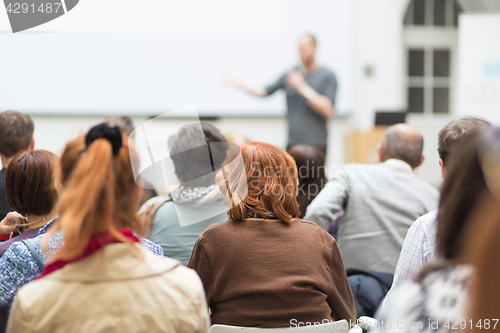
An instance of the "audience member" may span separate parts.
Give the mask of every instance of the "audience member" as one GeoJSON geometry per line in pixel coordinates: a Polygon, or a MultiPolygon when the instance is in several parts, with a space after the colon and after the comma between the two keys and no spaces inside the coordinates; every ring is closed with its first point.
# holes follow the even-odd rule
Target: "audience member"
{"type": "Polygon", "coordinates": [[[471,235],[470,230],[481,229],[476,232],[485,232],[481,223],[473,219],[475,208],[483,202],[483,198],[489,194],[483,170],[486,160],[483,153],[486,151],[500,155],[500,129],[485,128],[459,140],[451,151],[447,167],[447,173],[442,187],[437,220],[436,244],[438,261],[423,268],[413,281],[407,281],[392,291],[390,296],[385,301],[376,318],[394,324],[399,322],[412,324],[404,327],[398,332],[447,332],[449,327],[467,318],[467,309],[469,305],[469,287],[472,275],[472,269],[467,259],[467,240],[471,235]]]}
{"type": "Polygon", "coordinates": [[[133,220],[138,208],[138,189],[136,185],[127,142],[118,127],[100,123],[85,135],[67,144],[61,158],[61,178],[65,188],[61,195],[60,216],[49,230],[44,238],[42,248],[46,251],[53,236],[63,231],[64,246],[50,256],[47,265],[39,278],[19,290],[13,304],[7,326],[7,332],[27,332],[31,331],[58,332],[99,332],[112,331],[129,332],[146,331],[207,332],[209,325],[208,311],[201,282],[194,272],[183,267],[178,261],[155,255],[142,246],[133,232],[133,220]]]}
{"type": "MultiPolygon", "coordinates": [[[[436,209],[418,218],[411,226],[408,231],[403,245],[395,272],[392,288],[396,288],[406,280],[414,278],[422,267],[437,260],[436,253],[436,218],[438,214],[438,210],[436,209]]],[[[459,139],[467,137],[483,126],[487,126],[487,123],[483,121],[465,118],[461,118],[453,121],[447,125],[439,132],[438,139],[438,146],[439,160],[442,178],[445,179],[447,172],[447,166],[451,151],[459,139]]]]}
{"type": "Polygon", "coordinates": [[[215,176],[212,172],[211,160],[207,160],[208,155],[206,149],[209,148],[214,170],[220,169],[228,150],[226,140],[214,125],[207,123],[196,123],[183,126],[168,142],[175,171],[181,185],[168,196],[153,198],[141,208],[141,213],[149,215],[148,219],[153,221],[149,238],[154,242],[161,245],[166,256],[179,260],[186,266],[198,236],[210,225],[216,222],[223,222],[228,219],[225,210],[227,206],[215,181],[215,176]],[[184,216],[198,216],[202,217],[199,222],[192,224],[180,222],[179,211],[184,216]],[[187,148],[199,146],[201,144],[200,148],[192,149],[187,148]]]}
{"type": "MultiPolygon", "coordinates": [[[[52,237],[46,251],[41,251],[41,242],[49,228],[54,225],[56,220],[52,220],[43,227],[39,229],[38,236],[30,239],[26,239],[27,243],[19,242],[14,242],[0,259],[0,300],[11,306],[13,300],[19,288],[31,281],[43,271],[44,264],[51,255],[55,253],[64,246],[65,240],[61,231],[52,237]]],[[[79,159],[88,154],[85,146],[84,137],[78,139],[68,144],[63,154],[62,159],[56,169],[56,184],[61,184],[55,188],[65,191],[70,186],[74,177],[71,176],[79,159]]],[[[149,249],[156,254],[163,255],[163,249],[146,238],[140,241],[149,249]]],[[[80,212],[84,212],[85,207],[94,203],[89,200],[89,193],[86,188],[82,188],[81,200],[87,200],[78,208],[80,212]]],[[[92,174],[88,174],[83,178],[87,181],[95,185],[100,184],[97,178],[92,174]]],[[[124,214],[133,208],[133,204],[121,213],[123,216],[119,219],[130,218],[124,214]]],[[[122,186],[117,186],[117,191],[119,194],[128,195],[123,192],[122,186]]],[[[96,161],[94,167],[101,167],[101,161],[96,161]]],[[[124,199],[120,198],[120,207],[128,203],[123,202],[124,199]]],[[[107,179],[113,179],[114,175],[110,173],[107,179]]],[[[121,152],[127,147],[126,144],[119,154],[126,154],[121,152]]],[[[129,180],[128,179],[120,179],[121,183],[129,180]]],[[[102,181],[103,186],[109,183],[102,181]]],[[[125,170],[119,170],[124,174],[125,170]]],[[[0,228],[1,232],[6,228],[0,228]]],[[[90,162],[86,159],[82,161],[90,162]]]]}
{"type": "Polygon", "coordinates": [[[11,239],[0,244],[0,255],[1,257],[13,242],[24,239],[37,237],[40,228],[57,216],[57,210],[56,206],[58,197],[55,187],[53,174],[55,165],[58,161],[57,156],[50,152],[42,150],[36,150],[34,151],[27,151],[17,155],[12,159],[8,166],[6,174],[5,185],[7,197],[7,201],[10,207],[18,213],[22,214],[26,218],[16,219],[10,212],[6,218],[17,226],[21,234],[11,239]]]}
{"type": "Polygon", "coordinates": [[[120,115],[111,115],[106,117],[103,121],[105,123],[109,123],[118,126],[127,137],[131,136],[135,141],[135,133],[132,133],[135,129],[132,118],[128,116],[120,115]]]}
{"type": "Polygon", "coordinates": [[[228,143],[233,143],[239,146],[241,146],[250,142],[251,140],[249,139],[245,136],[238,132],[232,131],[228,131],[230,132],[225,132],[224,135],[225,138],[228,143]]]}
{"type": "Polygon", "coordinates": [[[33,135],[34,131],[34,124],[30,116],[21,113],[16,111],[5,111],[0,114],[0,156],[2,163],[2,168],[0,171],[0,219],[3,219],[7,214],[11,210],[7,203],[5,188],[5,176],[7,167],[11,159],[17,154],[26,150],[34,150],[34,139],[33,135]]]}
{"type": "Polygon", "coordinates": [[[327,183],[327,179],[325,173],[325,156],[322,151],[312,146],[302,145],[295,145],[288,150],[288,152],[294,159],[296,163],[298,171],[299,184],[297,200],[301,213],[299,217],[303,219],[306,209],[311,202],[327,183]]]}
{"type": "MultiPolygon", "coordinates": [[[[135,128],[133,124],[132,118],[128,116],[118,115],[112,115],[105,118],[102,122],[113,124],[119,127],[124,133],[128,138],[135,140],[135,128]]],[[[150,199],[158,195],[152,184],[148,183],[143,178],[138,178],[137,182],[142,189],[140,204],[141,205],[150,199]]]]}
{"type": "Polygon", "coordinates": [[[417,130],[405,124],[397,124],[388,128],[378,149],[381,163],[370,165],[352,164],[343,166],[334,174],[325,187],[307,208],[305,219],[316,223],[327,230],[339,211],[345,210],[338,233],[338,242],[346,267],[393,274],[396,266],[406,232],[416,218],[436,208],[439,194],[435,188],[418,177],[413,171],[424,161],[423,151],[423,138],[417,130]]]}
{"type": "Polygon", "coordinates": [[[240,148],[245,168],[243,173],[231,163],[233,156],[229,155],[217,177],[222,191],[226,193],[226,200],[233,203],[228,211],[230,219],[223,223],[212,224],[201,234],[196,243],[188,265],[197,271],[204,284],[213,324],[221,324],[257,327],[290,327],[295,322],[319,322],[344,319],[355,321],[356,315],[353,300],[341,256],[334,238],[315,224],[299,219],[300,211],[296,198],[298,187],[297,169],[293,158],[282,149],[266,143],[252,142],[240,148]],[[240,185],[249,191],[240,203],[235,202],[234,197],[240,195],[240,185]]]}
{"type": "Polygon", "coordinates": [[[495,150],[483,151],[483,170],[490,192],[480,199],[468,225],[467,236],[468,234],[466,260],[471,263],[474,271],[474,277],[471,282],[469,294],[470,305],[468,309],[466,327],[468,331],[483,332],[487,330],[499,329],[498,316],[500,309],[500,290],[498,283],[500,276],[500,244],[498,240],[500,236],[500,210],[498,209],[500,196],[500,185],[498,176],[500,151],[500,136],[496,135],[495,150]]]}

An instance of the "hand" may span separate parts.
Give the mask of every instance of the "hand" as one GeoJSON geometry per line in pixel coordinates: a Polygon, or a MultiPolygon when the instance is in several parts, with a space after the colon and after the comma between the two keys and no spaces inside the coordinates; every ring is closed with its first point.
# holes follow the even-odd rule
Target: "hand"
{"type": "Polygon", "coordinates": [[[27,223],[27,219],[25,217],[18,213],[14,211],[15,212],[9,212],[6,216],[0,223],[0,234],[3,235],[8,235],[12,232],[18,230],[19,227],[14,224],[20,224],[27,223]]]}
{"type": "Polygon", "coordinates": [[[228,85],[230,86],[239,87],[241,86],[241,82],[235,77],[231,75],[226,75],[224,78],[224,82],[228,85]]]}
{"type": "Polygon", "coordinates": [[[288,75],[286,79],[286,85],[291,87],[295,89],[300,95],[303,95],[304,90],[308,87],[308,85],[302,73],[297,70],[292,70],[288,75]]]}

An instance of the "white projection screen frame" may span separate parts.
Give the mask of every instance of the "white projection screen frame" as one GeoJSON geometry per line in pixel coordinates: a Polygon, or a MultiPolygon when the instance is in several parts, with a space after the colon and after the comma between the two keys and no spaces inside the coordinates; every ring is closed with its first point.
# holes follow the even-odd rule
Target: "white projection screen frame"
{"type": "Polygon", "coordinates": [[[247,82],[267,85],[298,63],[297,37],[304,32],[310,32],[318,36],[318,60],[336,73],[339,83],[337,110],[350,110],[354,101],[351,55],[352,32],[344,30],[351,20],[351,5],[346,0],[221,0],[214,2],[203,0],[81,0],[74,9],[53,21],[26,31],[12,34],[5,9],[0,10],[0,74],[0,109],[15,109],[32,114],[49,115],[105,115],[114,113],[153,116],[194,103],[202,116],[279,116],[285,113],[285,100],[282,92],[263,99],[255,98],[224,84],[224,75],[231,74],[247,82]]]}

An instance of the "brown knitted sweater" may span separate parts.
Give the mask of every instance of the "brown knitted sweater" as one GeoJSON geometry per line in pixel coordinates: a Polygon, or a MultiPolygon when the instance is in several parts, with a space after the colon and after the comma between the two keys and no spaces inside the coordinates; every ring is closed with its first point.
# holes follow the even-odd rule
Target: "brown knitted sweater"
{"type": "Polygon", "coordinates": [[[349,286],[342,259],[335,239],[320,227],[313,223],[297,219],[288,224],[279,220],[249,219],[243,221],[229,221],[211,225],[199,237],[194,247],[188,266],[196,270],[203,281],[212,315],[212,323],[251,327],[289,327],[298,322],[309,323],[344,319],[356,321],[356,313],[351,290],[349,286]]]}

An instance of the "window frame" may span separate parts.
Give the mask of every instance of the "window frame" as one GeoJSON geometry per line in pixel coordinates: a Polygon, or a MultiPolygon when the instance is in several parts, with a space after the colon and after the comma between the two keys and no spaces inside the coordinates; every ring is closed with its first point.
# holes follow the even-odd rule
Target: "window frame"
{"type": "MultiPolygon", "coordinates": [[[[454,15],[454,11],[447,9],[446,14],[446,26],[434,25],[434,19],[433,15],[434,7],[434,0],[422,0],[426,2],[426,8],[432,8],[432,10],[426,10],[425,21],[425,25],[417,25],[407,24],[407,16],[409,15],[413,18],[413,8],[414,0],[411,0],[403,19],[403,49],[404,59],[403,63],[405,88],[403,93],[404,100],[409,112],[408,97],[409,87],[424,87],[424,109],[422,113],[418,112],[411,112],[412,115],[453,115],[456,111],[456,97],[457,77],[458,27],[453,25],[454,15]],[[433,56],[434,50],[445,50],[449,51],[449,77],[434,77],[433,56]],[[420,49],[424,50],[424,77],[409,77],[409,53],[410,49],[420,49]],[[434,112],[433,88],[445,87],[449,88],[448,113],[434,112]]],[[[445,0],[448,7],[453,6],[457,3],[460,9],[463,7],[455,0],[445,0]]]]}

